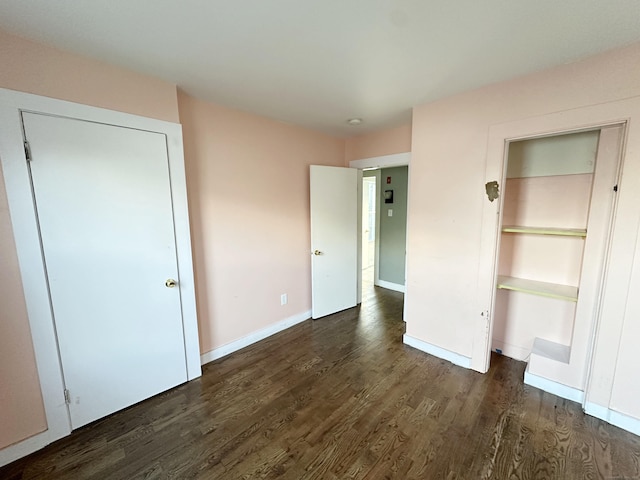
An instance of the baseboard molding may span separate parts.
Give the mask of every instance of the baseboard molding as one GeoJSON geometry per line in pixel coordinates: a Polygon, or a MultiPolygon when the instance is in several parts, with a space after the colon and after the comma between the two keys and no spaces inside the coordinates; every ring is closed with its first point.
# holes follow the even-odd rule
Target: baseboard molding
{"type": "Polygon", "coordinates": [[[640,419],[632,417],[591,402],[586,402],[584,409],[586,413],[613,425],[640,436],[640,419]]]}
{"type": "Polygon", "coordinates": [[[608,422],[609,422],[609,417],[611,410],[606,407],[590,402],[585,402],[584,407],[584,412],[587,414],[608,422]]]}
{"type": "Polygon", "coordinates": [[[0,467],[7,465],[17,460],[33,453],[43,448],[53,442],[65,436],[65,435],[55,437],[50,430],[45,430],[45,431],[28,438],[19,442],[6,447],[0,451],[0,467]]]}
{"type": "Polygon", "coordinates": [[[397,284],[395,283],[382,280],[379,280],[374,284],[380,287],[384,288],[403,293],[405,293],[405,285],[397,284]]]}
{"type": "Polygon", "coordinates": [[[202,365],[218,359],[255,343],[304,321],[311,318],[311,309],[285,319],[277,323],[263,329],[254,332],[244,337],[205,353],[200,356],[202,365]]]}
{"type": "Polygon", "coordinates": [[[567,386],[551,380],[532,374],[528,372],[528,365],[524,375],[524,383],[526,384],[563,398],[579,403],[583,403],[584,399],[584,392],[575,388],[567,386]]]}
{"type": "Polygon", "coordinates": [[[469,369],[471,368],[471,359],[469,358],[423,341],[405,334],[403,337],[403,343],[419,350],[450,362],[456,365],[469,369]]]}

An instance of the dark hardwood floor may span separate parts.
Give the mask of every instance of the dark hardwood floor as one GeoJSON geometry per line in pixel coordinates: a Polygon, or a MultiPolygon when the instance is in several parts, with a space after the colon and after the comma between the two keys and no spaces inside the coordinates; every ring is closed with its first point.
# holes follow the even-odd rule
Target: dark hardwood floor
{"type": "Polygon", "coordinates": [[[486,376],[456,366],[403,345],[402,294],[370,287],[361,307],[315,321],[310,320],[227,357],[206,365],[202,377],[88,426],[26,458],[0,469],[0,479],[298,479],[640,479],[640,438],[582,413],[579,405],[522,384],[524,363],[495,355],[490,372],[486,376]]]}

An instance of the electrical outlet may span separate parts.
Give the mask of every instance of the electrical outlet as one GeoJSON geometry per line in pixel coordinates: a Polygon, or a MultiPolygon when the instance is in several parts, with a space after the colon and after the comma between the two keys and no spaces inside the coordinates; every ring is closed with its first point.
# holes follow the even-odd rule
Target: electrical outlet
{"type": "Polygon", "coordinates": [[[281,306],[283,306],[287,304],[288,302],[288,296],[285,292],[284,294],[281,294],[281,299],[280,297],[281,302],[281,306]]]}

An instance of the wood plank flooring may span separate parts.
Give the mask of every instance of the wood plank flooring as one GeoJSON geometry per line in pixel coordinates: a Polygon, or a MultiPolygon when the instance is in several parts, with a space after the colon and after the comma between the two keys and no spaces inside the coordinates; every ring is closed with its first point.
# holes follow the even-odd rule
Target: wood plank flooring
{"type": "Polygon", "coordinates": [[[204,376],[90,425],[32,455],[0,469],[0,479],[296,479],[618,479],[640,479],[640,438],[582,413],[579,405],[522,384],[524,363],[495,355],[490,372],[483,376],[403,345],[402,294],[371,287],[361,307],[315,321],[310,320],[204,367],[204,376]]]}

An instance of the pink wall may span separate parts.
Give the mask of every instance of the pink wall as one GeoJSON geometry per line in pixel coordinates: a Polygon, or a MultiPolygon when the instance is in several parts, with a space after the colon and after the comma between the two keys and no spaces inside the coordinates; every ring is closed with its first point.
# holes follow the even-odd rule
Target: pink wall
{"type": "MultiPolygon", "coordinates": [[[[487,141],[490,126],[613,101],[632,102],[628,98],[640,95],[640,43],[578,62],[455,96],[415,108],[413,118],[412,161],[410,181],[407,290],[405,317],[409,336],[471,358],[474,330],[480,319],[480,304],[490,303],[478,289],[478,266],[482,264],[480,255],[487,141]]],[[[624,183],[631,186],[621,193],[616,224],[617,232],[627,234],[638,227],[637,216],[638,195],[634,183],[640,160],[636,152],[626,149],[624,183]]],[[[628,395],[640,396],[640,377],[615,378],[625,386],[628,395]]],[[[624,251],[611,253],[627,263],[633,258],[633,245],[624,251]]],[[[622,346],[632,342],[625,351],[637,351],[638,339],[622,338],[622,346]]],[[[640,318],[627,315],[625,325],[638,325],[640,318]]],[[[627,413],[640,419],[640,408],[635,401],[636,411],[627,413]]],[[[637,266],[632,275],[632,280],[640,275],[637,266]]],[[[630,133],[638,119],[631,118],[630,133]]],[[[637,295],[630,297],[630,302],[638,302],[637,295]]],[[[629,279],[624,279],[625,288],[629,288],[629,279]]],[[[628,311],[639,311],[635,306],[628,311]]]]}
{"type": "Polygon", "coordinates": [[[39,383],[20,275],[4,186],[2,173],[0,169],[0,268],[3,280],[0,294],[0,448],[47,429],[47,425],[39,383]]]}
{"type": "Polygon", "coordinates": [[[180,117],[183,129],[200,332],[201,352],[205,353],[290,317],[306,312],[311,308],[310,275],[309,164],[342,166],[344,161],[344,141],[297,127],[238,111],[203,102],[179,92],[180,117]],[[281,293],[288,293],[289,304],[280,307],[281,293]]]}
{"type": "Polygon", "coordinates": [[[24,92],[31,93],[174,122],[178,122],[177,98],[175,85],[144,75],[30,41],[7,33],[0,30],[0,87],[24,92]]]}
{"type": "MultiPolygon", "coordinates": [[[[57,98],[170,121],[178,121],[177,97],[175,85],[25,40],[0,31],[0,87],[57,98]]],[[[24,439],[45,429],[46,424],[34,356],[10,218],[7,208],[4,182],[0,177],[0,264],[3,280],[0,298],[0,448],[24,439]]]]}
{"type": "Polygon", "coordinates": [[[411,123],[397,127],[380,131],[349,138],[345,140],[345,161],[347,165],[349,161],[411,151],[411,142],[412,130],[411,123]]]}

